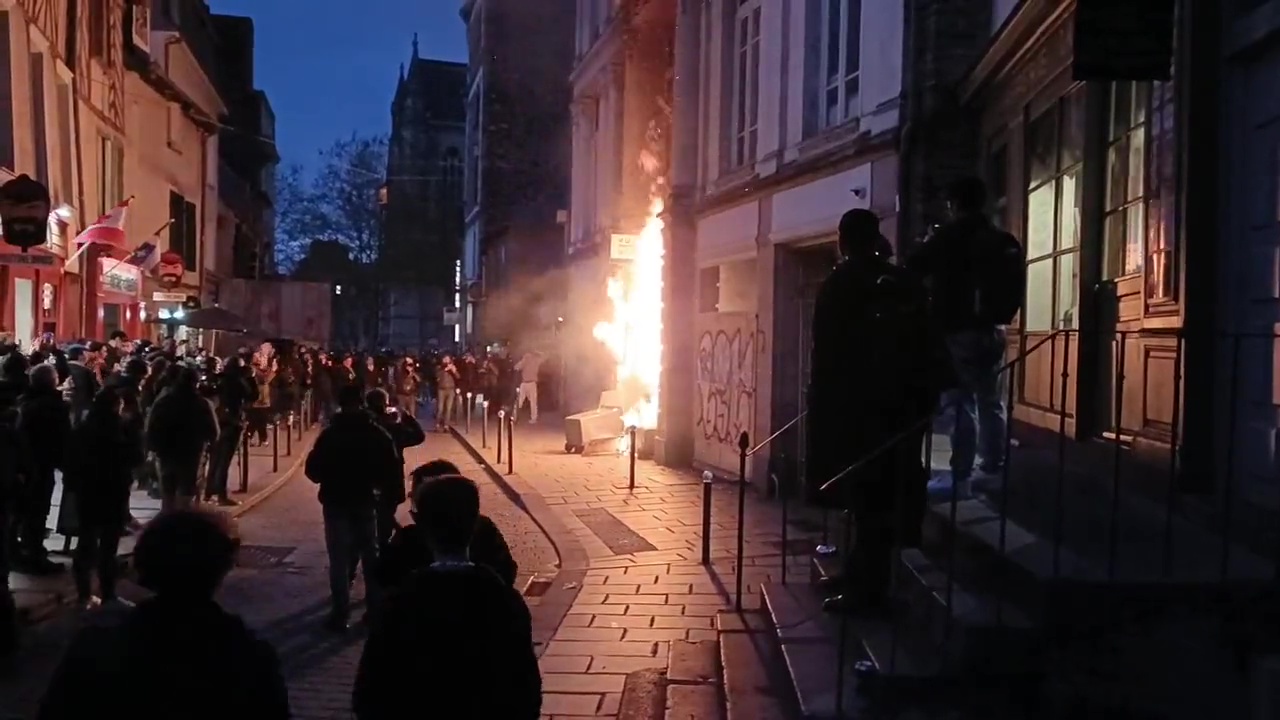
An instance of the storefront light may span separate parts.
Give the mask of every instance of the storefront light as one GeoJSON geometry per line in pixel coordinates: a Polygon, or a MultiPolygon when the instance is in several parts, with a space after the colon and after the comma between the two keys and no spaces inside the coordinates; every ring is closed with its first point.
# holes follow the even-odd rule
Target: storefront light
{"type": "Polygon", "coordinates": [[[68,204],[62,204],[55,208],[51,214],[63,222],[70,222],[74,217],[74,211],[68,204]]]}
{"type": "Polygon", "coordinates": [[[172,317],[171,313],[167,308],[162,308],[158,310],[158,318],[162,320],[167,320],[172,317]]]}
{"type": "Polygon", "coordinates": [[[180,319],[184,318],[185,314],[185,310],[180,307],[173,312],[172,317],[175,319],[180,319]]]}

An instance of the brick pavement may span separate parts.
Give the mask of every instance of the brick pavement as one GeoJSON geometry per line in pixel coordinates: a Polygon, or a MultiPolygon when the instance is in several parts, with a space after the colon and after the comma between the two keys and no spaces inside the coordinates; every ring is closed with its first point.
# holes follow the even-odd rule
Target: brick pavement
{"type": "MultiPolygon", "coordinates": [[[[547,418],[541,424],[516,427],[514,474],[505,480],[533,506],[536,497],[543,524],[560,530],[551,533],[566,564],[555,584],[576,590],[542,657],[545,714],[548,718],[617,717],[628,674],[650,669],[670,671],[669,652],[676,641],[715,641],[715,615],[734,606],[737,497],[737,482],[716,481],[712,490],[711,566],[701,565],[702,483],[695,472],[664,468],[647,461],[637,461],[636,489],[628,490],[628,457],[614,454],[580,456],[563,453],[564,438],[559,419],[547,418]],[[579,517],[587,510],[606,510],[656,549],[619,555],[579,517]]],[[[779,505],[760,501],[751,490],[747,493],[744,546],[744,608],[759,609],[759,585],[779,579],[783,554],[779,505]]],[[[480,449],[478,421],[470,434],[459,432],[489,462],[497,457],[491,426],[488,449],[480,449]]],[[[807,550],[789,556],[788,572],[807,577],[807,550]]],[[[812,547],[812,536],[794,537],[797,547],[812,547]]]]}

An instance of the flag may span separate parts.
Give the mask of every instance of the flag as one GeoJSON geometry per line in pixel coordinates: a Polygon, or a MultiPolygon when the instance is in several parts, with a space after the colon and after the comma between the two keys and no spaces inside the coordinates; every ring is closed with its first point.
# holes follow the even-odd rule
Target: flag
{"type": "Polygon", "coordinates": [[[153,238],[153,240],[141,243],[123,262],[127,264],[138,268],[145,274],[151,272],[160,262],[161,254],[158,250],[158,239],[153,238]]]}
{"type": "Polygon", "coordinates": [[[106,245],[116,247],[123,247],[126,241],[124,227],[127,211],[134,198],[130,197],[120,203],[109,212],[79,233],[74,240],[78,250],[67,260],[68,265],[75,260],[85,249],[94,244],[106,245]]]}

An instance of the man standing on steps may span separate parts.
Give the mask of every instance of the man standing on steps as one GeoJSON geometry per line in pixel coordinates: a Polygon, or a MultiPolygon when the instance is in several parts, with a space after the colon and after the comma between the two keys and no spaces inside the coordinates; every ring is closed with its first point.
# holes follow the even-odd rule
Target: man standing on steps
{"type": "Polygon", "coordinates": [[[951,475],[930,482],[929,493],[939,500],[964,499],[970,496],[976,458],[982,457],[976,478],[993,477],[1002,472],[1005,461],[1007,421],[1001,366],[1005,363],[1006,329],[1022,307],[1026,278],[1026,266],[1021,246],[1012,235],[997,228],[985,214],[986,188],[982,180],[972,177],[958,180],[949,187],[947,198],[953,218],[921,246],[906,266],[925,280],[930,289],[932,313],[936,327],[944,336],[959,386],[942,399],[944,408],[954,409],[955,419],[951,442],[951,475]]]}
{"type": "Polygon", "coordinates": [[[514,369],[519,375],[520,383],[518,387],[517,404],[514,412],[518,415],[524,404],[527,400],[530,408],[530,424],[537,424],[539,412],[538,395],[538,379],[544,356],[539,351],[528,351],[516,364],[514,369]]]}

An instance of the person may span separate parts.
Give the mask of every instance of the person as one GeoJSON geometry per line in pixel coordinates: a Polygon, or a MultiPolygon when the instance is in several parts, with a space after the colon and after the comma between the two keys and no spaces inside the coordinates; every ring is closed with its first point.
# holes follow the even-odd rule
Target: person
{"type": "Polygon", "coordinates": [[[396,365],[394,373],[397,404],[402,412],[416,420],[421,381],[413,358],[406,355],[396,365]]]}
{"type": "Polygon", "coordinates": [[[514,367],[520,378],[514,411],[518,415],[526,401],[530,408],[530,424],[536,424],[539,416],[538,393],[538,382],[541,366],[545,357],[540,353],[533,350],[524,354],[514,367]]]}
{"type": "Polygon", "coordinates": [[[22,489],[21,517],[18,526],[20,543],[17,564],[24,572],[40,575],[62,572],[63,566],[50,560],[44,544],[46,527],[56,484],[56,475],[63,467],[71,431],[70,407],[58,389],[57,374],[53,366],[44,364],[32,368],[27,392],[19,399],[16,426],[29,452],[31,463],[30,473],[22,489]]]}
{"type": "Polygon", "coordinates": [[[839,248],[843,259],[820,286],[813,313],[806,489],[813,501],[853,512],[856,530],[853,548],[846,554],[843,581],[845,592],[829,598],[824,607],[834,611],[850,611],[882,607],[889,589],[892,553],[895,543],[917,543],[925,506],[926,475],[922,462],[923,438],[946,376],[939,369],[945,365],[945,355],[928,321],[927,294],[915,277],[884,258],[878,216],[860,208],[844,214],[838,228],[839,248]]]}
{"type": "Polygon", "coordinates": [[[970,495],[976,457],[982,458],[978,479],[1000,475],[1005,461],[1007,428],[1003,366],[1007,347],[1006,329],[1019,311],[1024,297],[1026,268],[1023,251],[1015,237],[997,228],[985,213],[986,187],[978,177],[965,177],[951,184],[946,193],[952,220],[937,230],[908,261],[907,268],[927,281],[932,290],[932,311],[937,329],[943,334],[958,383],[943,399],[943,406],[956,412],[951,441],[950,477],[940,477],[929,484],[929,493],[935,497],[964,499],[970,495]]]}
{"type": "Polygon", "coordinates": [[[338,394],[339,410],[321,432],[306,459],[304,470],[307,477],[319,487],[318,498],[322,507],[332,607],[325,627],[337,633],[348,628],[352,575],[357,562],[363,567],[367,610],[376,612],[379,602],[379,588],[375,580],[378,552],[376,517],[376,488],[403,481],[403,464],[394,441],[365,408],[361,386],[350,385],[342,388],[338,394]]]}
{"type": "Polygon", "coordinates": [[[66,355],[68,362],[68,377],[66,381],[70,392],[69,401],[72,407],[73,423],[77,423],[84,418],[102,386],[95,370],[91,367],[92,359],[85,346],[77,345],[67,349],[66,355]]]}
{"type": "Polygon", "coordinates": [[[240,504],[229,496],[229,481],[231,466],[243,440],[245,431],[245,415],[248,404],[257,397],[257,389],[250,374],[239,357],[228,357],[215,380],[217,396],[217,418],[220,431],[211,455],[209,477],[205,492],[206,501],[212,500],[224,507],[233,507],[240,504]]]}
{"type": "MultiPolygon", "coordinates": [[[[416,571],[429,567],[433,561],[431,549],[418,523],[419,491],[430,480],[440,477],[462,475],[458,467],[446,460],[436,459],[420,466],[412,472],[410,517],[416,522],[398,528],[382,554],[378,577],[385,588],[399,587],[416,571]]],[[[500,529],[487,515],[479,514],[470,546],[470,557],[477,564],[491,569],[507,584],[514,585],[518,574],[518,566],[500,529]]]]}
{"type": "MultiPolygon", "coordinates": [[[[33,471],[34,464],[27,445],[18,427],[19,412],[15,407],[0,404],[0,456],[6,459],[0,463],[0,521],[5,529],[12,523],[21,499],[19,491],[21,477],[33,471]]],[[[0,532],[0,673],[8,674],[16,670],[15,662],[18,644],[17,610],[10,584],[10,560],[14,549],[10,544],[13,539],[9,531],[0,532]]],[[[12,349],[5,358],[4,366],[9,367],[8,358],[18,354],[12,349]]]]}
{"type": "Polygon", "coordinates": [[[217,419],[210,403],[198,393],[198,376],[191,368],[180,365],[174,383],[164,391],[155,403],[146,419],[145,428],[147,447],[155,455],[159,469],[162,507],[168,509],[188,506],[197,496],[201,461],[207,447],[217,439],[219,431],[217,419]]]}
{"type": "Polygon", "coordinates": [[[452,418],[457,394],[457,384],[459,377],[459,371],[455,364],[451,355],[445,354],[441,359],[436,374],[436,392],[437,396],[435,428],[437,432],[445,432],[452,418]]]}
{"type": "Polygon", "coordinates": [[[48,685],[36,716],[37,720],[77,720],[90,717],[137,718],[141,720],[251,718],[262,720],[285,720],[291,716],[288,692],[275,649],[261,639],[238,617],[225,611],[213,597],[233,566],[239,543],[226,517],[210,510],[187,509],[160,513],[141,533],[133,556],[139,584],[155,594],[135,608],[84,627],[74,637],[48,685]],[[147,692],[137,692],[137,678],[147,678],[147,692]],[[208,692],[211,681],[224,688],[220,692],[208,692]]]}
{"type": "Polygon", "coordinates": [[[116,585],[118,571],[117,551],[129,516],[128,504],[134,469],[143,459],[142,440],[130,431],[130,426],[121,415],[122,403],[119,393],[111,389],[103,389],[97,394],[85,418],[72,429],[64,471],[64,503],[69,490],[74,503],[79,535],[73,558],[73,570],[79,603],[85,608],[95,607],[104,602],[117,602],[116,585]],[[92,575],[96,567],[101,599],[92,594],[92,575]]]}
{"type": "Polygon", "coordinates": [[[433,559],[428,567],[412,574],[387,599],[382,617],[372,628],[361,655],[353,690],[353,710],[358,720],[389,720],[402,717],[406,708],[426,697],[439,704],[435,714],[455,720],[538,720],[541,709],[541,679],[533,642],[530,612],[520,594],[488,568],[472,562],[469,550],[479,516],[479,492],[474,482],[458,475],[427,479],[418,490],[417,518],[433,559]]]}
{"type": "Polygon", "coordinates": [[[415,419],[398,408],[389,406],[389,400],[385,391],[378,389],[366,393],[365,403],[370,413],[381,427],[394,441],[400,463],[400,467],[394,481],[376,488],[378,509],[378,541],[380,547],[384,547],[397,526],[395,515],[398,508],[406,499],[403,466],[405,449],[422,444],[427,439],[421,426],[415,419]]]}

